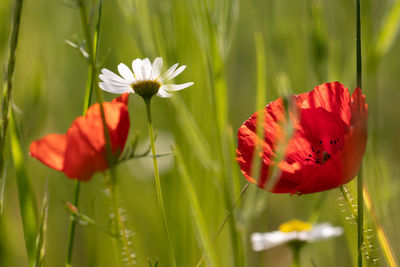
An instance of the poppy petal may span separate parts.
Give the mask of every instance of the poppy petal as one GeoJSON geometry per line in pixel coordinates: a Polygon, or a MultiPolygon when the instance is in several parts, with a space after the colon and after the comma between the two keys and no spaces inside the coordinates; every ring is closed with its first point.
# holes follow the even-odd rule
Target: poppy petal
{"type": "Polygon", "coordinates": [[[108,167],[107,161],[105,159],[105,153],[104,149],[101,145],[102,132],[97,128],[95,120],[92,124],[91,120],[87,120],[83,117],[78,117],[67,131],[67,144],[64,171],[68,177],[77,179],[83,181],[88,181],[96,171],[106,170],[108,167]]]}
{"type": "MultiPolygon", "coordinates": [[[[78,117],[73,123],[68,131],[67,136],[68,143],[66,151],[65,172],[69,177],[77,177],[79,180],[88,181],[95,172],[107,170],[108,164],[106,159],[105,140],[103,127],[100,110],[100,105],[96,103],[88,109],[85,117],[78,117]]],[[[110,137],[113,154],[117,156],[122,152],[126,141],[129,130],[129,115],[127,107],[123,102],[128,98],[123,96],[113,102],[104,102],[103,106],[110,137]]]]}
{"type": "Polygon", "coordinates": [[[66,135],[58,134],[49,134],[39,140],[32,142],[30,146],[30,155],[36,158],[46,165],[54,169],[59,171],[63,171],[65,151],[66,151],[66,135]]]}
{"type": "Polygon", "coordinates": [[[324,84],[315,87],[313,91],[294,96],[298,110],[289,109],[289,113],[294,132],[288,141],[285,130],[287,108],[283,105],[284,101],[280,98],[269,104],[265,109],[265,120],[263,125],[265,138],[261,141],[256,132],[257,112],[241,126],[238,132],[237,160],[241,170],[246,179],[262,188],[275,193],[298,193],[303,194],[323,191],[337,187],[351,180],[357,174],[365,149],[367,137],[367,124],[368,108],[364,97],[358,87],[351,97],[347,88],[337,82],[324,84]],[[284,160],[279,163],[279,176],[274,188],[266,187],[270,169],[275,163],[273,162],[278,144],[287,143],[284,160]],[[251,173],[253,157],[261,162],[261,171],[259,175],[251,173]],[[254,155],[255,146],[262,146],[262,153],[254,155]],[[301,114],[297,118],[292,113],[301,114]]]}
{"type": "Polygon", "coordinates": [[[362,93],[360,88],[356,88],[352,95],[351,102],[351,129],[345,142],[342,154],[342,161],[344,176],[347,176],[346,182],[350,181],[355,176],[358,171],[361,164],[362,158],[365,152],[367,140],[367,128],[368,106],[366,103],[365,97],[362,93]]]}
{"type": "Polygon", "coordinates": [[[129,93],[125,93],[120,96],[112,100],[112,103],[117,102],[123,103],[123,104],[127,105],[129,97],[129,93]]]}
{"type": "Polygon", "coordinates": [[[350,123],[350,109],[349,105],[350,101],[350,96],[348,88],[344,87],[341,83],[337,82],[330,82],[317,86],[310,92],[304,93],[297,96],[297,97],[301,104],[300,104],[302,109],[309,108],[317,108],[321,107],[330,112],[338,114],[345,123],[349,125],[350,123]]]}
{"type": "Polygon", "coordinates": [[[271,157],[273,156],[275,148],[277,142],[282,141],[281,139],[283,130],[280,124],[284,119],[283,112],[284,110],[283,101],[280,97],[276,101],[269,103],[265,109],[263,126],[264,130],[264,140],[261,140],[258,136],[256,130],[257,117],[259,113],[257,112],[240,127],[238,133],[238,147],[236,151],[237,155],[237,160],[240,166],[241,171],[248,181],[253,183],[257,183],[259,187],[264,187],[266,181],[268,176],[268,168],[271,163],[271,157]],[[253,164],[253,158],[260,158],[260,162],[262,162],[261,173],[258,175],[253,174],[251,169],[253,164]],[[256,146],[262,147],[262,153],[259,155],[254,155],[254,150],[256,146]],[[258,182],[253,178],[251,177],[258,177],[258,182]]]}
{"type": "MultiPolygon", "coordinates": [[[[121,154],[126,142],[127,138],[129,132],[130,124],[128,109],[126,105],[120,102],[114,102],[110,103],[105,103],[104,106],[106,116],[106,120],[110,136],[113,154],[117,156],[121,154]]],[[[127,96],[126,99],[127,102],[127,96]]]]}
{"type": "MultiPolygon", "coordinates": [[[[30,148],[32,156],[37,158],[45,164],[54,169],[65,172],[68,177],[77,179],[83,181],[89,181],[95,172],[107,170],[108,164],[106,158],[106,154],[103,122],[102,121],[99,102],[88,108],[85,116],[81,116],[75,119],[68,130],[66,135],[62,135],[52,134],[32,143],[30,148]]],[[[128,94],[124,94],[110,102],[103,102],[106,123],[110,134],[112,152],[116,157],[120,155],[125,145],[129,130],[129,115],[127,106],[128,98],[128,94]]]]}
{"type": "Polygon", "coordinates": [[[361,90],[360,88],[356,88],[353,93],[351,99],[351,125],[354,126],[359,123],[361,128],[362,127],[366,128],[367,124],[368,112],[368,104],[367,106],[365,95],[363,95],[361,90]]]}

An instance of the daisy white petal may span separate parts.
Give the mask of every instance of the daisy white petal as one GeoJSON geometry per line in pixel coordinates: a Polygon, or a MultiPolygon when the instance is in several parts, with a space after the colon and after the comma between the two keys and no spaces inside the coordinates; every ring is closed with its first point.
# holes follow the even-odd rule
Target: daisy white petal
{"type": "Polygon", "coordinates": [[[150,74],[151,76],[152,66],[150,60],[147,58],[145,58],[142,62],[142,68],[144,67],[146,75],[143,75],[143,80],[151,79],[150,74]]]}
{"type": "Polygon", "coordinates": [[[170,77],[173,72],[174,72],[178,65],[178,63],[175,64],[162,75],[161,78],[162,80],[166,81],[170,80],[170,77]]]}
{"type": "Polygon", "coordinates": [[[136,59],[131,62],[132,70],[121,62],[118,66],[118,71],[121,77],[107,69],[102,69],[101,73],[99,77],[101,81],[99,84],[100,88],[109,92],[118,94],[127,92],[136,93],[145,99],[149,99],[153,96],[156,95],[160,97],[168,97],[172,96],[166,91],[178,91],[193,85],[193,82],[191,82],[180,84],[169,84],[170,81],[181,73],[186,67],[185,65],[178,67],[178,63],[175,64],[170,68],[166,72],[162,73],[163,65],[163,59],[160,57],[156,57],[152,63],[148,58],[143,59],[136,59]]]}
{"type": "Polygon", "coordinates": [[[130,85],[127,81],[122,79],[120,80],[115,80],[106,76],[102,74],[100,74],[99,77],[102,81],[109,83],[110,85],[121,86],[130,86],[130,85]]]}
{"type": "Polygon", "coordinates": [[[121,76],[126,80],[131,83],[132,83],[136,80],[135,79],[132,72],[125,64],[121,63],[118,66],[118,70],[121,76]]]}
{"type": "Polygon", "coordinates": [[[167,98],[173,96],[167,92],[164,90],[163,90],[160,88],[157,94],[157,96],[164,98],[167,98]]]}
{"type": "Polygon", "coordinates": [[[174,72],[170,77],[170,79],[173,79],[185,70],[186,66],[187,65],[184,65],[180,67],[175,71],[174,72]]]}
{"type": "Polygon", "coordinates": [[[142,65],[142,60],[138,58],[138,59],[133,60],[132,63],[132,67],[135,77],[137,80],[141,80],[143,79],[141,67],[142,65]]]}
{"type": "Polygon", "coordinates": [[[120,87],[112,86],[109,84],[104,82],[100,82],[99,85],[99,87],[103,90],[111,93],[120,94],[130,92],[128,93],[133,93],[133,89],[129,86],[120,87]]]}
{"type": "Polygon", "coordinates": [[[186,88],[194,84],[193,82],[187,82],[189,83],[179,84],[169,84],[161,86],[160,90],[162,88],[167,91],[178,91],[186,88]]]}
{"type": "Polygon", "coordinates": [[[109,80],[122,83],[128,84],[130,83],[113,72],[105,68],[104,67],[101,71],[100,77],[102,80],[102,75],[109,80]]]}
{"type": "Polygon", "coordinates": [[[285,233],[278,231],[273,231],[275,232],[265,233],[253,233],[251,237],[251,239],[253,250],[257,251],[266,250],[286,243],[294,240],[298,237],[297,236],[295,232],[289,233],[285,233]]]}
{"type": "Polygon", "coordinates": [[[142,80],[143,81],[148,80],[147,75],[146,66],[145,68],[144,64],[141,65],[142,80]]]}
{"type": "Polygon", "coordinates": [[[313,226],[313,230],[308,232],[306,239],[308,240],[305,240],[310,242],[320,240],[342,235],[344,230],[340,227],[333,227],[331,224],[327,223],[323,223],[321,224],[317,224],[313,226]]]}
{"type": "Polygon", "coordinates": [[[251,238],[252,246],[255,251],[259,251],[269,249],[273,247],[277,246],[291,242],[312,242],[339,236],[343,233],[343,229],[340,227],[333,227],[330,223],[325,223],[313,225],[299,220],[293,220],[283,224],[278,228],[281,230],[265,233],[254,233],[251,238]]]}
{"type": "Polygon", "coordinates": [[[163,62],[162,58],[161,57],[157,57],[154,61],[153,63],[151,72],[150,79],[154,80],[158,78],[160,76],[162,68],[163,62]]]}

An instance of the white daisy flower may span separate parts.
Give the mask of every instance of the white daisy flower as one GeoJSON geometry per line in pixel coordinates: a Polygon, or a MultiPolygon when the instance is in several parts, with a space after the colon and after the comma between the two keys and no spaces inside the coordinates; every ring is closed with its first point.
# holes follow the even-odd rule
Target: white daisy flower
{"type": "Polygon", "coordinates": [[[108,92],[118,94],[127,93],[136,93],[146,99],[150,99],[152,96],[156,95],[160,97],[169,97],[172,95],[167,92],[181,90],[195,84],[192,82],[181,84],[171,84],[170,82],[177,76],[185,70],[186,66],[184,64],[178,68],[178,63],[175,64],[169,69],[166,72],[162,73],[163,61],[161,57],[157,57],[152,64],[148,58],[142,59],[136,59],[132,61],[132,72],[129,67],[122,63],[118,64],[118,71],[121,76],[118,75],[107,69],[103,68],[99,77],[101,80],[99,87],[108,92]]]}
{"type": "Polygon", "coordinates": [[[279,231],[275,231],[266,233],[253,233],[251,237],[252,244],[253,250],[258,251],[265,250],[284,244],[292,242],[312,242],[342,235],[344,230],[340,227],[334,227],[328,223],[324,223],[312,225],[308,223],[298,220],[292,220],[288,222],[283,224],[279,226],[279,231]]]}

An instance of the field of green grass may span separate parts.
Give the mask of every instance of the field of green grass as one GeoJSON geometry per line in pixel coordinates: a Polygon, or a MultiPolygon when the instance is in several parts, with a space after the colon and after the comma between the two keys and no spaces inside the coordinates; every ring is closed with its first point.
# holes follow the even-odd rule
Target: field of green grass
{"type": "MultiPolygon", "coordinates": [[[[66,203],[73,203],[76,182],[62,173],[49,168],[28,154],[30,143],[50,133],[65,133],[75,118],[82,115],[88,84],[93,81],[92,103],[100,100],[99,91],[106,102],[118,96],[98,89],[98,75],[103,67],[116,73],[120,62],[130,66],[133,59],[163,57],[165,70],[176,63],[188,66],[176,79],[176,83],[195,82],[191,87],[177,92],[170,98],[153,97],[152,114],[157,153],[164,155],[158,159],[165,212],[176,266],[194,266],[204,257],[201,266],[266,266],[279,267],[292,266],[292,251],[284,245],[260,252],[252,251],[251,233],[275,231],[284,222],[297,218],[311,223],[326,222],[344,228],[344,234],[338,237],[304,245],[300,256],[301,266],[357,266],[357,226],[354,211],[357,200],[356,178],[344,186],[344,191],[337,189],[305,195],[275,194],[264,191],[252,184],[241,194],[247,183],[236,162],[237,130],[254,112],[281,96],[304,93],[325,82],[339,81],[352,92],[356,87],[356,1],[342,0],[115,0],[36,0],[9,0],[0,2],[0,59],[4,72],[1,121],[4,129],[4,108],[8,83],[12,82],[6,135],[0,134],[5,144],[0,153],[4,167],[0,176],[0,266],[65,266],[69,245],[71,212],[66,207],[66,203]],[[14,2],[22,4],[17,47],[12,41],[14,2]],[[7,81],[10,54],[16,48],[16,59],[12,79],[7,81]],[[90,45],[96,48],[97,58],[93,61],[90,45]],[[222,231],[214,238],[224,220],[222,231]]],[[[369,192],[364,200],[364,239],[363,260],[365,266],[398,266],[395,258],[400,259],[400,104],[400,45],[398,35],[400,23],[400,0],[361,0],[363,90],[369,107],[367,147],[363,162],[364,185],[369,192]]],[[[119,216],[125,228],[122,235],[128,239],[124,244],[115,237],[113,201],[106,181],[109,173],[96,173],[90,181],[80,183],[78,215],[72,250],[72,266],[131,266],[131,260],[138,266],[172,266],[155,183],[152,157],[150,152],[143,157],[130,159],[119,164],[110,172],[118,193],[119,216]]],[[[136,93],[129,96],[130,131],[125,149],[135,149],[135,156],[145,153],[150,146],[145,103],[136,93]]]]}

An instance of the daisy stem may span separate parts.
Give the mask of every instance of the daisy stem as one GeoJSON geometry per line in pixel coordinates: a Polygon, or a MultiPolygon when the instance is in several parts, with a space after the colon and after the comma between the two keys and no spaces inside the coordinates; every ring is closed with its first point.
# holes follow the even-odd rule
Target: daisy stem
{"type": "Polygon", "coordinates": [[[156,186],[159,208],[161,209],[164,229],[166,235],[169,255],[172,267],[175,267],[176,265],[173,249],[170,238],[164,206],[162,192],[157,160],[155,144],[153,128],[152,122],[151,111],[151,98],[144,98],[145,103],[146,107],[148,122],[148,128],[150,140],[154,169],[156,186]]]}
{"type": "MultiPolygon", "coordinates": [[[[363,263],[362,260],[363,237],[364,233],[363,224],[363,202],[364,204],[363,195],[363,168],[361,164],[357,177],[357,212],[358,210],[357,222],[358,236],[357,240],[358,248],[358,267],[361,267],[363,263]]],[[[356,73],[357,87],[362,89],[362,67],[361,46],[361,4],[361,0],[356,0],[356,73]]]]}
{"type": "Polygon", "coordinates": [[[294,243],[289,247],[291,247],[293,255],[292,267],[300,267],[300,253],[302,244],[300,243],[294,243]]]}

